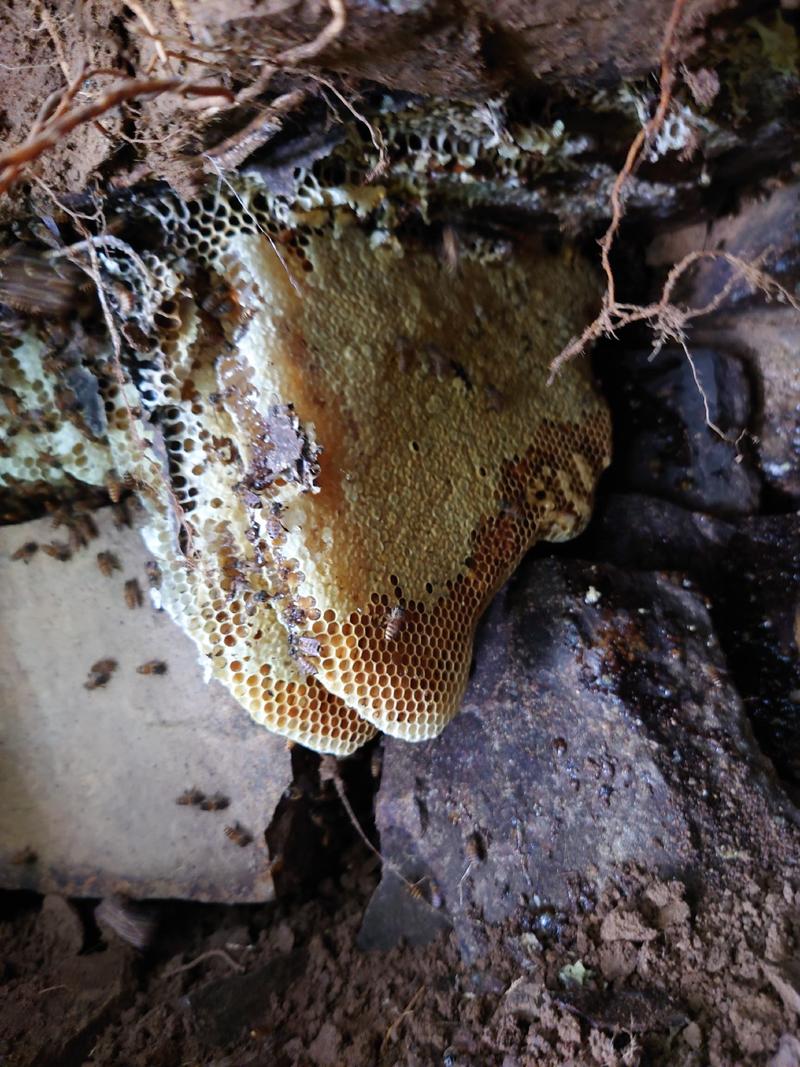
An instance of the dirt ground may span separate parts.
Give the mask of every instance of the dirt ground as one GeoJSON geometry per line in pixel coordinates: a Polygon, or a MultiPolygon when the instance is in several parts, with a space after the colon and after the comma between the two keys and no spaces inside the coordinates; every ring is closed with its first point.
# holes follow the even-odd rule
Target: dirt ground
{"type": "Polygon", "coordinates": [[[800,889],[788,855],[785,877],[765,875],[733,860],[731,884],[719,886],[699,900],[681,883],[659,881],[641,870],[620,871],[616,884],[597,900],[585,895],[572,916],[522,908],[511,922],[492,931],[491,952],[478,968],[465,967],[449,937],[424,948],[399,947],[387,953],[362,953],[355,945],[365,900],[374,883],[374,863],[354,847],[339,879],[323,882],[316,900],[235,910],[174,904],[157,907],[158,925],[151,948],[142,954],[112,935],[100,938],[85,905],[79,914],[61,900],[3,899],[6,917],[0,925],[4,978],[0,1024],[0,1054],[9,1066],[84,1064],[171,1067],[178,1064],[265,1065],[284,1067],[487,1065],[745,1064],[762,1063],[783,1067],[798,1063],[797,1019],[800,1006],[795,977],[782,960],[796,952],[800,918],[800,889]]]}

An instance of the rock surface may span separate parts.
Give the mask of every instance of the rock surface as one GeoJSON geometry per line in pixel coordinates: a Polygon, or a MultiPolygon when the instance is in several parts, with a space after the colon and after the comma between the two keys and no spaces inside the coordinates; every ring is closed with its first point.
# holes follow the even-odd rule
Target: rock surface
{"type": "Polygon", "coordinates": [[[144,600],[148,591],[147,553],[136,529],[116,528],[109,507],[92,513],[99,535],[62,562],[39,548],[27,563],[12,556],[26,543],[44,546],[67,537],[46,518],[0,529],[0,886],[84,896],[178,897],[208,901],[253,902],[272,898],[271,854],[263,834],[292,778],[291,758],[281,739],[256,726],[216,682],[206,684],[194,645],[165,615],[146,601],[132,608],[126,605],[125,583],[136,576],[144,600]],[[254,838],[248,847],[240,848],[225,835],[225,827],[238,821],[254,838]],[[98,568],[97,553],[110,552],[121,568],[105,576],[98,568]],[[167,665],[164,675],[137,673],[137,666],[159,659],[167,665]],[[103,659],[115,663],[104,671],[90,669],[103,659]]]}
{"type": "Polygon", "coordinates": [[[619,410],[616,477],[629,488],[669,499],[683,506],[718,515],[751,514],[759,508],[760,482],[757,466],[746,452],[746,434],[754,429],[750,384],[742,361],[719,350],[691,346],[691,362],[679,347],[666,347],[653,357],[649,350],[613,352],[609,360],[619,410]]]}
{"type": "Polygon", "coordinates": [[[795,513],[754,516],[725,521],[690,512],[669,503],[636,494],[613,495],[601,507],[583,550],[625,568],[663,569],[685,573],[710,599],[710,611],[732,674],[762,748],[787,782],[800,787],[800,667],[798,621],[800,598],[800,515],[795,513]]]}
{"type": "Polygon", "coordinates": [[[694,321],[689,342],[692,352],[708,345],[726,357],[743,359],[752,378],[755,410],[747,430],[756,437],[753,443],[760,464],[762,481],[792,507],[800,504],[800,362],[797,357],[800,340],[800,311],[788,305],[787,295],[796,300],[800,278],[800,183],[773,186],[768,195],[743,201],[735,213],[717,219],[710,225],[684,225],[662,231],[648,251],[648,261],[658,274],[657,289],[666,270],[687,255],[703,251],[732,254],[742,262],[762,267],[784,290],[783,294],[772,285],[766,293],[746,281],[741,270],[720,257],[702,258],[681,282],[680,301],[691,307],[705,307],[726,290],[726,301],[718,313],[694,321]]]}
{"type": "MultiPolygon", "coordinates": [[[[524,908],[536,938],[549,938],[559,926],[558,908],[582,902],[585,881],[601,888],[613,869],[638,860],[666,877],[683,876],[699,890],[721,865],[769,854],[775,842],[750,833],[740,811],[771,811],[776,839],[783,833],[782,799],[753,740],[741,701],[731,683],[703,599],[666,575],[626,573],[609,566],[565,560],[529,560],[493,604],[478,639],[477,665],[460,714],[438,740],[410,747],[387,739],[376,815],[383,855],[412,882],[427,878],[428,899],[441,897],[467,957],[482,954],[482,921],[497,922],[524,908]]],[[[361,937],[370,939],[407,889],[388,871],[372,904],[361,937]]]]}

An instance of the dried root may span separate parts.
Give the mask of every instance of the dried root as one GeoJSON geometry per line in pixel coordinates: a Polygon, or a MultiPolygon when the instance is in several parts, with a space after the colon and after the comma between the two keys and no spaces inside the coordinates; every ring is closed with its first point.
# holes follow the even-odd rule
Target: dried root
{"type": "Polygon", "coordinates": [[[660,59],[660,90],[658,103],[652,118],[640,130],[630,146],[622,168],[616,178],[610,195],[611,221],[600,242],[601,264],[606,280],[606,287],[600,312],[578,337],[574,338],[551,362],[549,381],[553,380],[565,364],[585,352],[592,343],[603,337],[615,337],[621,328],[636,323],[646,323],[654,334],[653,355],[657,354],[666,343],[673,342],[683,349],[690,366],[694,381],[703,400],[707,426],[724,440],[729,439],[711,419],[708,397],[702,386],[686,340],[686,327],[693,320],[712,313],[722,305],[738,282],[743,281],[754,292],[760,291],[767,297],[790,305],[800,313],[800,302],[763,269],[769,250],[752,263],[725,251],[700,250],[689,253],[673,266],[665,281],[658,300],[648,305],[625,304],[617,300],[616,283],[610,261],[610,255],[624,215],[623,193],[625,185],[643,158],[646,148],[658,135],[668,114],[676,78],[675,51],[678,29],[687,0],[674,0],[662,45],[660,59]],[[714,298],[701,307],[685,307],[673,302],[673,294],[680,279],[700,260],[724,261],[731,268],[730,277],[714,298]]]}

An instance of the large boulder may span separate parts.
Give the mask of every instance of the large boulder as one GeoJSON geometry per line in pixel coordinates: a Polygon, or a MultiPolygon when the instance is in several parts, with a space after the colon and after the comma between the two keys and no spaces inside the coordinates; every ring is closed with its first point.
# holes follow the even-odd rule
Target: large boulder
{"type": "MultiPolygon", "coordinates": [[[[385,865],[383,881],[369,907],[362,932],[364,946],[386,945],[386,915],[393,915],[392,936],[397,936],[399,902],[411,895],[398,874],[423,888],[423,899],[414,901],[420,913],[447,912],[468,958],[482,955],[485,920],[492,924],[523,910],[537,933],[546,935],[558,921],[558,909],[582,901],[586,884],[597,890],[623,865],[638,861],[664,877],[682,877],[697,888],[746,857],[769,866],[789,811],[753,739],[741,699],[732,684],[704,602],[692,589],[664,574],[624,572],[611,566],[552,559],[529,559],[491,606],[478,642],[477,665],[460,714],[438,739],[413,746],[386,739],[377,819],[385,865]]],[[[419,938],[418,924],[408,919],[404,933],[419,938]]]]}

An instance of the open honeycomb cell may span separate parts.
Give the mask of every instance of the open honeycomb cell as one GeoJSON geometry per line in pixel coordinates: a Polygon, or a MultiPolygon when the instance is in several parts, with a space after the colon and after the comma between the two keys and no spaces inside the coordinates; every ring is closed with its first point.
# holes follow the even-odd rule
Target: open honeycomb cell
{"type": "MultiPolygon", "coordinates": [[[[532,239],[500,242],[465,237],[456,267],[424,231],[411,236],[393,232],[385,191],[357,182],[358,168],[348,157],[299,170],[293,199],[254,176],[216,183],[198,202],[185,203],[171,193],[139,196],[132,210],[148,223],[148,249],[138,251],[121,239],[97,251],[118,345],[86,363],[102,396],[103,432],[90,434],[60,412],[46,371],[48,338],[34,326],[8,352],[1,385],[11,391],[0,477],[7,485],[56,478],[44,456],[56,455],[59,476],[101,484],[111,469],[135,486],[148,516],[143,535],[162,568],[162,604],[193,639],[210,674],[220,679],[258,723],[320,751],[347,755],[380,729],[411,741],[436,735],[457,711],[467,679],[476,621],[531,544],[575,536],[589,518],[596,481],[609,460],[610,420],[583,364],[571,364],[548,386],[548,363],[595,311],[596,284],[585,263],[569,249],[552,253],[532,239]],[[36,408],[46,449],[37,449],[36,428],[18,414],[36,408]]],[[[485,114],[477,130],[466,121],[437,132],[435,118],[412,133],[438,168],[486,166],[487,152],[498,150],[508,170],[509,148],[485,114]]],[[[395,115],[384,122],[393,155],[389,178],[395,190],[420,178],[402,158],[412,135],[395,115]]]]}

